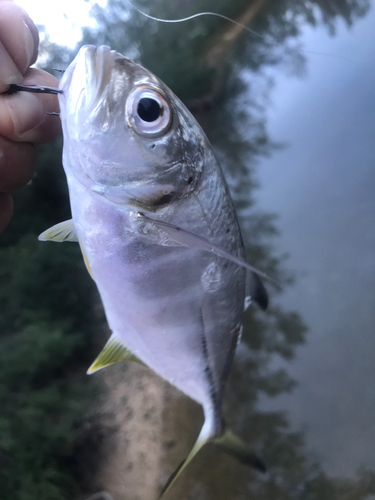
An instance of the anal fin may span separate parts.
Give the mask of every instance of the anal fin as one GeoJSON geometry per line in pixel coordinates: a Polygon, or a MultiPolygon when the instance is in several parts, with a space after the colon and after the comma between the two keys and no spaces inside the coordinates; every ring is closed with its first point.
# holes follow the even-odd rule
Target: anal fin
{"type": "Polygon", "coordinates": [[[140,360],[129,351],[113,333],[103,348],[103,349],[93,363],[88,369],[87,374],[91,374],[105,367],[113,364],[118,362],[127,361],[132,361],[137,362],[143,364],[140,360]]]}

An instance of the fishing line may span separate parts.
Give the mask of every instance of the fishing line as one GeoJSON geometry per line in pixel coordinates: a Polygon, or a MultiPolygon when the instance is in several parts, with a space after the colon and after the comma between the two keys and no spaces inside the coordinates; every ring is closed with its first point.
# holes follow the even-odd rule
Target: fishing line
{"type": "Polygon", "coordinates": [[[185,22],[199,17],[206,16],[211,16],[220,18],[228,21],[238,26],[247,31],[255,36],[265,39],[267,39],[267,37],[256,32],[250,28],[222,14],[209,11],[200,12],[183,18],[175,19],[164,19],[155,17],[148,14],[141,10],[129,1],[127,0],[125,1],[135,10],[142,15],[152,20],[164,23],[176,23],[185,22]]]}
{"type": "MultiPolygon", "coordinates": [[[[269,36],[261,34],[253,30],[247,26],[229,17],[219,13],[208,11],[199,12],[183,18],[173,19],[165,19],[156,17],[149,14],[141,10],[136,6],[128,0],[125,0],[128,5],[136,11],[148,19],[163,23],[179,23],[188,21],[200,17],[207,16],[211,16],[220,18],[229,22],[239,27],[253,35],[275,45],[280,47],[285,48],[283,44],[276,41],[269,36]]],[[[353,61],[338,55],[313,51],[305,50],[301,50],[301,53],[306,54],[316,55],[338,59],[351,64],[357,64],[353,61]]]]}

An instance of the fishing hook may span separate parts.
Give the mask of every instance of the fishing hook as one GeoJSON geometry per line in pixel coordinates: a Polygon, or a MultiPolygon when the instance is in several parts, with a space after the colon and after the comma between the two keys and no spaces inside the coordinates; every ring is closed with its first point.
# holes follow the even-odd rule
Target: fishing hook
{"type": "Polygon", "coordinates": [[[21,91],[34,93],[51,94],[55,94],[55,95],[64,93],[63,92],[63,91],[57,88],[45,86],[31,85],[11,84],[9,88],[3,94],[7,95],[11,95],[13,94],[21,91]]]}

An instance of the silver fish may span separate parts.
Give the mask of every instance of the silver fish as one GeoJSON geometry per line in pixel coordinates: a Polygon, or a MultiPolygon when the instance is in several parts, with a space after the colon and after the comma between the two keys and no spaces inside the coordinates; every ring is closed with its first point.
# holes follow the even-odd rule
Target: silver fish
{"type": "Polygon", "coordinates": [[[72,220],[58,224],[41,235],[40,240],[79,241],[88,268],[100,292],[112,336],[89,372],[123,359],[138,360],[203,406],[205,421],[193,450],[173,475],[164,490],[168,488],[199,449],[210,440],[261,471],[265,467],[234,434],[224,430],[221,410],[223,390],[241,332],[243,310],[252,298],[264,309],[267,305],[267,294],[259,278],[264,275],[244,261],[244,248],[236,215],[224,176],[208,140],[192,115],[167,86],[148,70],[107,47],[83,46],[61,80],[59,98],[64,139],[63,162],[69,186],[72,220]]]}

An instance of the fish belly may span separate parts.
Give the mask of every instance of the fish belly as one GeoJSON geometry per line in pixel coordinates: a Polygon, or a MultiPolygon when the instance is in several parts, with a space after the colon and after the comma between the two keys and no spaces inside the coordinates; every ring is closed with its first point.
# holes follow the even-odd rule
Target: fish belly
{"type": "Polygon", "coordinates": [[[244,299],[244,271],[234,264],[205,251],[179,246],[164,246],[142,239],[129,232],[129,213],[107,202],[96,195],[87,195],[87,191],[79,186],[70,186],[70,191],[73,219],[82,245],[87,255],[93,275],[101,296],[110,328],[138,358],[165,379],[205,407],[209,405],[220,406],[222,393],[239,335],[244,299]]]}

